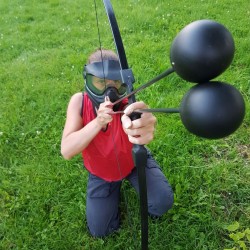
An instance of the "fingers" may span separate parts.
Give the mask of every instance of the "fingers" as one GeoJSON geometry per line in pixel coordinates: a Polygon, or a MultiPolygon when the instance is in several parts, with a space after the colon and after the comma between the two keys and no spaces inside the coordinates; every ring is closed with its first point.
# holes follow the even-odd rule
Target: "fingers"
{"type": "Polygon", "coordinates": [[[131,120],[128,115],[130,115],[134,110],[142,108],[147,108],[146,104],[142,102],[137,102],[128,106],[124,111],[125,114],[123,115],[121,121],[122,119],[123,128],[125,132],[128,136],[130,142],[136,144],[141,144],[139,145],[148,144],[152,139],[153,141],[155,128],[156,120],[155,116],[151,113],[142,113],[141,118],[131,121],[131,120]]]}
{"type": "Polygon", "coordinates": [[[123,128],[127,129],[131,127],[132,126],[132,122],[130,118],[126,115],[123,115],[121,118],[122,123],[123,127],[123,128]]]}
{"type": "Polygon", "coordinates": [[[127,107],[124,111],[125,114],[128,115],[129,115],[133,112],[138,109],[141,109],[148,108],[148,107],[144,102],[140,101],[141,102],[136,102],[131,104],[128,106],[127,107]]]}
{"type": "Polygon", "coordinates": [[[146,127],[135,129],[125,129],[125,131],[127,134],[130,142],[134,144],[137,144],[142,145],[147,144],[153,140],[154,136],[154,131],[155,129],[151,126],[146,126],[146,127]]]}
{"type": "Polygon", "coordinates": [[[132,125],[129,127],[134,129],[141,128],[146,126],[150,126],[154,127],[156,123],[156,119],[154,115],[151,113],[142,113],[140,119],[137,119],[132,121],[132,125]]]}
{"type": "Polygon", "coordinates": [[[133,111],[139,109],[148,108],[148,106],[143,102],[137,102],[128,106],[124,111],[124,115],[122,117],[123,128],[129,128],[133,129],[142,128],[148,126],[155,128],[154,127],[156,123],[156,119],[154,115],[151,113],[143,113],[141,114],[141,118],[131,121],[130,117],[129,116],[133,111]]]}
{"type": "Polygon", "coordinates": [[[105,126],[113,120],[113,118],[109,113],[113,112],[112,111],[112,106],[113,106],[111,102],[110,102],[108,97],[105,97],[105,102],[101,103],[98,110],[96,110],[97,116],[97,118],[96,118],[99,125],[104,126],[105,126]]]}
{"type": "Polygon", "coordinates": [[[125,129],[125,131],[127,134],[130,142],[134,144],[144,145],[149,143],[153,140],[154,136],[154,130],[155,130],[152,126],[148,126],[146,127],[145,127],[137,129],[125,129]]]}

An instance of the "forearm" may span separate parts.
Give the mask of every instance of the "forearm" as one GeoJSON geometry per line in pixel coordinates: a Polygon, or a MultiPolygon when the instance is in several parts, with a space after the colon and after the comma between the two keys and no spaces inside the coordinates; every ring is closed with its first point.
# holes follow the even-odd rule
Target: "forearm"
{"type": "Polygon", "coordinates": [[[89,144],[93,139],[100,131],[103,127],[98,123],[97,119],[94,119],[84,127],[81,129],[70,134],[66,136],[63,136],[61,144],[61,153],[65,159],[70,159],[74,156],[82,152],[89,144]]]}

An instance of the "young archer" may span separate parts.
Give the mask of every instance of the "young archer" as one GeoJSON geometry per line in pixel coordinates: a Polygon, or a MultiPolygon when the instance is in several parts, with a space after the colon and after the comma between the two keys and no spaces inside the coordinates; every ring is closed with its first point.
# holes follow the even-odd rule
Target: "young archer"
{"type": "MultiPolygon", "coordinates": [[[[126,99],[114,106],[112,103],[117,100],[126,95],[126,87],[122,83],[120,73],[120,66],[117,56],[113,51],[101,49],[94,52],[89,58],[88,63],[84,68],[85,89],[84,93],[77,93],[72,96],[68,106],[66,120],[61,143],[61,153],[65,159],[69,159],[81,152],[84,164],[89,173],[87,188],[86,215],[88,227],[91,234],[96,237],[103,237],[119,229],[120,222],[119,209],[120,189],[123,179],[127,179],[135,189],[138,194],[139,191],[137,175],[137,171],[134,165],[131,152],[133,144],[137,144],[144,145],[153,140],[155,127],[156,119],[151,113],[143,113],[139,119],[132,121],[129,116],[134,110],[148,107],[144,102],[136,102],[129,105],[126,99]],[[124,110],[124,114],[118,114],[112,115],[112,111],[124,110]]],[[[148,152],[146,169],[148,200],[148,213],[152,216],[157,217],[161,216],[173,206],[173,194],[172,189],[163,173],[149,151],[148,152]]]]}

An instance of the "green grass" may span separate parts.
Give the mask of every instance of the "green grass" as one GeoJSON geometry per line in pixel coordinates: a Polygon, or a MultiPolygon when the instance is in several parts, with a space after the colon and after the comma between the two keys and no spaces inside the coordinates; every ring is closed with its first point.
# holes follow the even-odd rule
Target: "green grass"
{"type": "MultiPolygon", "coordinates": [[[[99,46],[93,1],[46,0],[42,1],[26,0],[16,0],[8,1],[0,0],[0,96],[1,100],[0,117],[0,249],[140,249],[140,222],[138,200],[134,191],[126,184],[123,189],[128,199],[129,215],[123,197],[121,207],[123,220],[121,230],[116,234],[104,239],[94,239],[89,236],[86,226],[85,211],[85,203],[87,172],[83,169],[80,155],[69,161],[63,160],[60,154],[60,141],[65,119],[66,108],[71,94],[83,90],[82,68],[89,54],[99,46]]],[[[243,242],[249,250],[250,244],[246,233],[238,240],[233,237],[228,226],[238,222],[240,226],[232,231],[239,236],[250,226],[250,167],[249,163],[250,153],[249,135],[250,115],[249,109],[250,89],[250,34],[249,30],[250,16],[250,2],[245,0],[191,1],[136,0],[120,1],[112,0],[124,42],[129,63],[133,69],[137,81],[136,86],[142,84],[170,66],[169,52],[173,39],[184,26],[193,21],[200,19],[212,19],[225,25],[231,32],[235,41],[236,51],[232,65],[218,79],[232,84],[240,90],[246,102],[246,114],[243,124],[232,136],[218,140],[205,140],[188,133],[183,126],[178,115],[157,115],[158,122],[154,140],[149,146],[175,190],[175,206],[158,222],[150,221],[149,228],[150,249],[210,249],[244,249],[243,242]]],[[[177,107],[186,91],[192,86],[175,75],[172,75],[137,95],[138,100],[143,100],[152,107],[177,107]]],[[[103,47],[114,48],[111,34],[102,2],[97,0],[99,22],[103,47]]]]}

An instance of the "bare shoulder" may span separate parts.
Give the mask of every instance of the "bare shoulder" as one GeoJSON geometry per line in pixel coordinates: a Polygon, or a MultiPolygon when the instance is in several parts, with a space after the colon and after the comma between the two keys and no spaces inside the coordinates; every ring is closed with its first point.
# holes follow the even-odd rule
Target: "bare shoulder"
{"type": "Polygon", "coordinates": [[[68,111],[70,110],[74,110],[77,111],[81,110],[82,103],[83,97],[83,93],[79,92],[79,93],[74,94],[71,98],[68,105],[68,111]]]}
{"type": "Polygon", "coordinates": [[[79,92],[75,94],[71,97],[70,102],[71,104],[71,102],[76,103],[82,103],[83,93],[81,92],[79,92]]]}
{"type": "Polygon", "coordinates": [[[67,112],[66,120],[63,133],[63,138],[72,133],[73,132],[77,131],[83,127],[82,119],[81,114],[82,98],[83,94],[81,93],[75,93],[71,98],[68,105],[67,112]]]}

